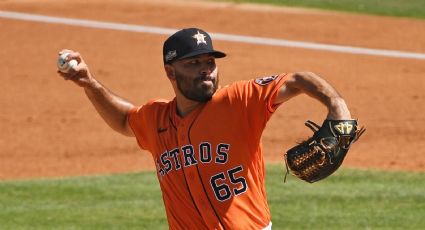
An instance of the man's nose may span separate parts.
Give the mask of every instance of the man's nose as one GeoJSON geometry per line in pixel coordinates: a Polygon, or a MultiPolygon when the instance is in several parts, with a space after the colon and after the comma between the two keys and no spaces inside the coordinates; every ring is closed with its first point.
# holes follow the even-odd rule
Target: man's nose
{"type": "Polygon", "coordinates": [[[205,75],[209,75],[213,72],[215,68],[212,66],[208,64],[204,64],[206,65],[203,65],[200,71],[200,74],[205,75]]]}
{"type": "Polygon", "coordinates": [[[201,75],[208,75],[213,71],[209,71],[208,69],[205,69],[201,70],[200,74],[201,72],[201,75]]]}

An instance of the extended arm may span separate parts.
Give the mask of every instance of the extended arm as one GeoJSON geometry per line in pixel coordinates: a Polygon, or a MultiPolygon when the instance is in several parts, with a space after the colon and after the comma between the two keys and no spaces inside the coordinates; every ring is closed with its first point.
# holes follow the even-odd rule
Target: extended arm
{"type": "Polygon", "coordinates": [[[84,89],[85,93],[100,115],[111,128],[120,133],[127,136],[134,136],[132,131],[127,122],[127,113],[135,106],[122,98],[114,94],[94,78],[91,74],[86,64],[79,53],[68,50],[64,50],[60,52],[70,52],[69,59],[76,59],[79,64],[66,74],[58,72],[65,80],[70,80],[72,81],[84,89]]]}
{"type": "Polygon", "coordinates": [[[326,106],[328,110],[327,118],[330,119],[342,120],[345,119],[351,119],[351,115],[346,104],[344,100],[338,92],[328,83],[323,79],[317,75],[313,73],[309,72],[299,72],[291,75],[287,77],[285,84],[281,88],[275,100],[275,105],[286,101],[302,93],[304,93],[311,97],[316,99],[326,106]]]}

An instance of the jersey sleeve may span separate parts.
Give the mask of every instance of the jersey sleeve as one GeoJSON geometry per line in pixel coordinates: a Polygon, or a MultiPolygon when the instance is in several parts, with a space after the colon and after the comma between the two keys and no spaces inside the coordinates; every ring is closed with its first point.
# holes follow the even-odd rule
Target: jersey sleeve
{"type": "Polygon", "coordinates": [[[279,106],[281,104],[273,104],[278,94],[279,90],[283,85],[288,74],[279,74],[281,75],[276,75],[259,78],[248,81],[240,82],[236,83],[234,90],[234,97],[238,98],[243,110],[246,111],[243,114],[249,123],[251,128],[255,129],[256,133],[261,133],[263,130],[267,122],[279,106]]]}
{"type": "Polygon", "coordinates": [[[273,104],[276,98],[282,85],[284,84],[287,74],[278,75],[270,76],[259,78],[249,81],[249,87],[253,88],[249,92],[253,93],[246,95],[248,100],[253,104],[253,109],[258,105],[259,109],[264,107],[267,108],[266,115],[268,120],[270,117],[276,110],[281,104],[273,104]]]}
{"type": "Polygon", "coordinates": [[[149,149],[146,132],[144,131],[147,127],[146,128],[147,121],[146,123],[147,115],[146,110],[147,110],[146,106],[138,106],[140,107],[135,107],[131,109],[127,117],[127,120],[136,138],[138,143],[141,148],[147,150],[149,149]]]}
{"type": "Polygon", "coordinates": [[[158,126],[164,118],[167,113],[167,108],[170,101],[158,99],[156,100],[152,100],[144,105],[134,108],[128,113],[127,120],[136,138],[139,145],[142,149],[147,150],[151,152],[155,147],[157,140],[158,126]]]}

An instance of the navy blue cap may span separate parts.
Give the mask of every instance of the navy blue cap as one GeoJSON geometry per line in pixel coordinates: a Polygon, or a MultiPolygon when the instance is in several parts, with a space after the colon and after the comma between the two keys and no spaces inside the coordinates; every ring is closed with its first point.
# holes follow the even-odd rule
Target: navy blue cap
{"type": "Polygon", "coordinates": [[[174,61],[183,59],[203,54],[211,54],[217,58],[221,58],[226,56],[224,52],[214,50],[212,42],[210,35],[201,29],[195,28],[187,28],[176,32],[172,35],[164,42],[163,49],[163,58],[164,64],[168,64],[174,61]]]}

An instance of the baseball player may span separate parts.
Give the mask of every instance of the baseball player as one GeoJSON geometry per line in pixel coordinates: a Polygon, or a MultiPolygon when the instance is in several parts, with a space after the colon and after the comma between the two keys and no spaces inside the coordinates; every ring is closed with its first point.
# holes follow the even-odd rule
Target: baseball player
{"type": "Polygon", "coordinates": [[[79,63],[68,73],[60,73],[61,76],[84,88],[86,94],[105,122],[116,131],[128,136],[134,136],[141,148],[149,151],[154,159],[170,229],[271,229],[271,217],[267,201],[265,187],[265,167],[261,142],[261,135],[270,117],[281,104],[297,95],[304,93],[321,102],[328,110],[327,119],[351,119],[351,115],[343,99],[332,86],[315,74],[306,72],[298,73],[286,73],[238,82],[223,87],[219,86],[219,71],[214,59],[226,57],[225,53],[214,50],[211,38],[204,30],[196,28],[187,28],[176,32],[165,41],[163,47],[163,59],[165,72],[175,92],[175,97],[171,100],[152,100],[141,106],[136,106],[114,94],[94,78],[80,54],[69,49],[60,52],[71,52],[67,60],[74,59],[79,63]]]}

